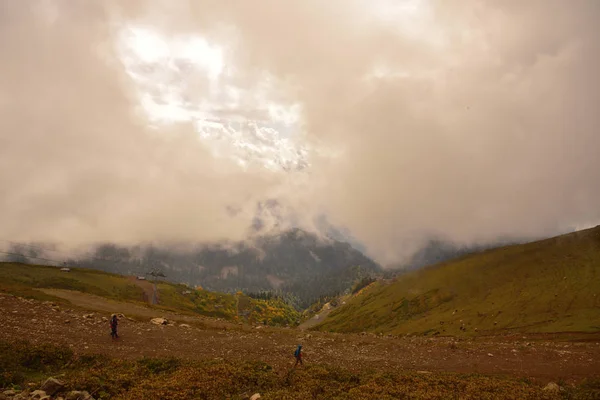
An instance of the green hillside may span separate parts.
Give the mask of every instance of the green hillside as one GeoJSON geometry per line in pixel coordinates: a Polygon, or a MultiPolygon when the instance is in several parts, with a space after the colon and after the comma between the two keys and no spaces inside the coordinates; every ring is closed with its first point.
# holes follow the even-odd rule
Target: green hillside
{"type": "MultiPolygon", "coordinates": [[[[0,291],[20,296],[42,300],[62,301],[37,289],[56,289],[73,290],[106,298],[112,300],[145,304],[144,290],[133,278],[89,269],[73,268],[67,273],[55,267],[14,263],[0,263],[0,291]]],[[[159,306],[145,305],[154,308],[221,318],[232,321],[240,321],[264,323],[271,325],[294,325],[299,317],[298,312],[280,300],[262,300],[252,299],[240,293],[235,295],[192,289],[184,285],[162,281],[158,283],[159,306]]],[[[148,281],[143,283],[149,285],[148,281]]]]}
{"type": "Polygon", "coordinates": [[[531,332],[585,332],[600,331],[600,226],[595,228],[537,242],[494,249],[436,265],[402,275],[390,283],[378,282],[371,285],[334,312],[314,329],[341,332],[357,332],[368,331],[377,333],[458,335],[489,334],[514,331],[531,332]]]}

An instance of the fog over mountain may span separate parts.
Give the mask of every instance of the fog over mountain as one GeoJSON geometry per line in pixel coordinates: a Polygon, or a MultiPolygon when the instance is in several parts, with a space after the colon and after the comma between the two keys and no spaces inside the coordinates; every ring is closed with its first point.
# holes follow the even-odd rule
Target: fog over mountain
{"type": "Polygon", "coordinates": [[[442,0],[291,0],[287,1],[139,0],[0,0],[0,240],[58,243],[64,252],[78,252],[92,244],[107,243],[128,247],[141,244],[248,242],[258,233],[285,232],[297,227],[324,237],[331,229],[364,248],[368,255],[385,266],[406,263],[434,237],[459,246],[477,246],[508,238],[539,238],[600,222],[600,133],[600,79],[599,2],[592,0],[535,0],[525,1],[461,0],[460,5],[442,0]],[[262,212],[269,201],[276,203],[275,211],[262,212]]]}

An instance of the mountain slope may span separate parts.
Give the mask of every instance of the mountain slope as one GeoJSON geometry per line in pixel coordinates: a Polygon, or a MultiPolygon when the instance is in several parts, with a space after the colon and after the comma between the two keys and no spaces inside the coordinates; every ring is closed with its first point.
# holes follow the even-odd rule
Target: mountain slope
{"type": "Polygon", "coordinates": [[[315,329],[343,332],[371,331],[375,332],[455,335],[507,331],[553,332],[560,331],[600,331],[600,227],[531,243],[504,247],[472,255],[405,274],[390,283],[380,281],[371,285],[334,312],[315,329]]]}
{"type": "MultiPolygon", "coordinates": [[[[44,289],[57,289],[80,292],[120,302],[129,302],[143,305],[156,311],[160,316],[160,310],[171,311],[189,314],[195,314],[232,321],[244,320],[250,322],[274,325],[292,325],[299,319],[299,315],[293,308],[277,298],[266,300],[254,299],[241,294],[228,294],[192,289],[184,285],[162,281],[157,283],[159,304],[155,307],[145,303],[149,300],[141,285],[134,278],[88,269],[73,268],[68,272],[62,272],[56,267],[10,263],[0,263],[0,292],[43,300],[59,300],[48,295],[52,292],[44,289]]],[[[147,285],[152,286],[149,282],[142,281],[147,285]]]]}

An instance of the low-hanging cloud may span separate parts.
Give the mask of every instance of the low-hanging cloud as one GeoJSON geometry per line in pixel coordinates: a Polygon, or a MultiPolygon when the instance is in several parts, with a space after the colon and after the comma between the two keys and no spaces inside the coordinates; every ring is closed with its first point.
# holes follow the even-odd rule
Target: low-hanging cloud
{"type": "MultiPolygon", "coordinates": [[[[324,213],[332,224],[345,227],[381,262],[397,262],[410,255],[420,239],[435,234],[461,243],[486,242],[502,236],[537,237],[600,221],[600,167],[600,118],[597,107],[600,102],[598,22],[600,6],[595,0],[506,2],[465,0],[459,8],[441,0],[410,0],[394,15],[393,1],[210,1],[92,1],[76,3],[58,0],[41,2],[0,0],[0,234],[10,240],[60,241],[65,243],[164,241],[204,241],[246,238],[259,202],[274,198],[293,215],[296,224],[309,225],[315,215],[324,213]],[[152,127],[140,108],[137,85],[125,71],[115,43],[120,29],[128,24],[148,26],[165,35],[199,35],[224,47],[229,73],[220,79],[239,88],[239,115],[264,115],[253,95],[266,75],[271,83],[262,95],[283,103],[299,105],[298,137],[310,150],[310,166],[300,171],[281,173],[251,163],[242,169],[234,160],[216,155],[190,122],[152,127]]],[[[197,78],[186,94],[196,102],[210,96],[210,82],[197,78]]]]}

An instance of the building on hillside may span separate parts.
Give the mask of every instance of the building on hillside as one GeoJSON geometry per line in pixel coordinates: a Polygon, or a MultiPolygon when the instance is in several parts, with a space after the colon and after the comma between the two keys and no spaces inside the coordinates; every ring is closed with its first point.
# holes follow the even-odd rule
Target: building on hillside
{"type": "Polygon", "coordinates": [[[143,276],[137,276],[137,280],[145,280],[147,279],[143,276]]]}

